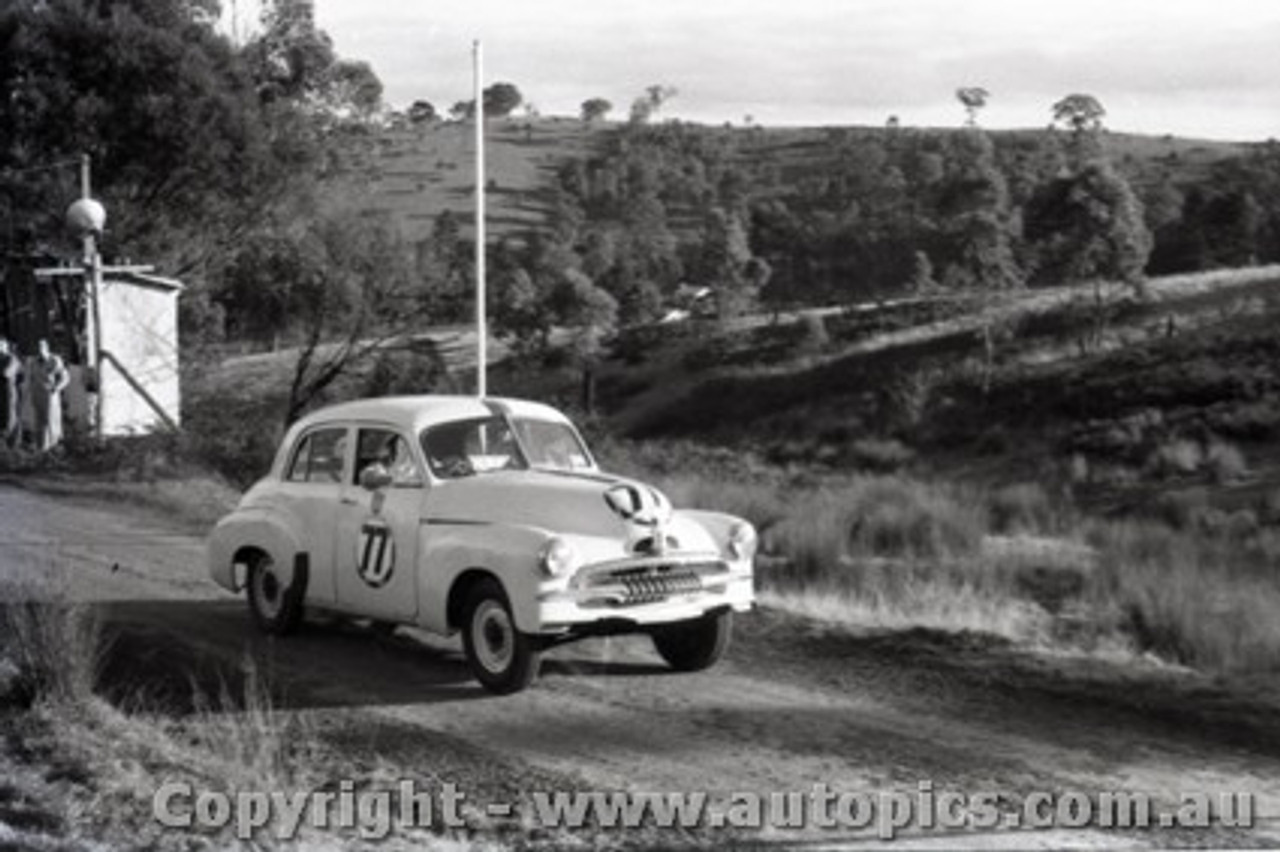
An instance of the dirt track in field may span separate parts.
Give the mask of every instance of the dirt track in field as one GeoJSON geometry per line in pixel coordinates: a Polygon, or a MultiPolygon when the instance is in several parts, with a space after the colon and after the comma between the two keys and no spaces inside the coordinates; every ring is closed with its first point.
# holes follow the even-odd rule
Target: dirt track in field
{"type": "MultiPolygon", "coordinates": [[[[0,486],[0,570],[6,578],[59,573],[73,598],[101,602],[119,641],[108,668],[112,688],[180,703],[192,677],[222,677],[240,670],[248,656],[271,677],[284,708],[342,715],[344,729],[383,732],[362,744],[391,764],[417,754],[418,739],[453,743],[506,769],[509,787],[562,782],[579,788],[710,793],[811,791],[820,782],[836,792],[895,791],[917,794],[925,781],[936,791],[1022,795],[1036,791],[1141,792],[1169,802],[1183,791],[1256,793],[1262,819],[1252,830],[1110,831],[1090,829],[957,835],[904,829],[894,848],[969,846],[975,848],[1124,848],[1173,845],[1278,846],[1280,836],[1280,691],[1274,683],[1226,686],[1183,672],[1150,666],[1032,655],[993,640],[916,632],[870,637],[766,610],[739,619],[730,656],[711,672],[681,676],[666,671],[643,638],[597,640],[552,651],[534,688],[515,697],[491,698],[470,680],[456,642],[400,633],[387,639],[345,622],[315,619],[287,640],[267,640],[252,633],[242,602],[205,580],[202,537],[149,511],[0,486]]],[[[765,843],[857,846],[876,842],[874,833],[811,828],[748,835],[765,843]]],[[[467,777],[479,759],[450,767],[458,787],[494,791],[492,780],[467,777]]]]}

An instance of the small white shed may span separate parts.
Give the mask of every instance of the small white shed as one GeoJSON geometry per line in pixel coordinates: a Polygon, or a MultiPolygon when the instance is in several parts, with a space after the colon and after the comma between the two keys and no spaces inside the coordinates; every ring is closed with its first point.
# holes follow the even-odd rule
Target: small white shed
{"type": "Polygon", "coordinates": [[[176,428],[180,422],[180,402],[177,298],[183,287],[179,281],[134,271],[113,271],[108,268],[104,272],[98,295],[101,352],[100,387],[101,434],[108,436],[146,433],[161,428],[176,428]]]}

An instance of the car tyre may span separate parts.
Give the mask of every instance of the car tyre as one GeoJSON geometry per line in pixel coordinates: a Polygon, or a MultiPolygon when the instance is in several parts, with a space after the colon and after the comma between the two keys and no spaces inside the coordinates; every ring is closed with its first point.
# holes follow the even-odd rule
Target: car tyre
{"type": "Polygon", "coordinates": [[[535,637],[523,633],[517,628],[507,596],[499,583],[491,578],[476,583],[467,596],[462,634],[467,662],[475,678],[488,690],[496,694],[510,694],[526,689],[536,677],[541,663],[541,650],[535,637]]]}
{"type": "Polygon", "coordinates": [[[275,562],[269,554],[260,553],[248,564],[247,597],[252,619],[262,632],[272,635],[286,635],[295,631],[299,625],[303,616],[302,590],[296,580],[288,586],[284,585],[275,569],[275,562]]]}
{"type": "Polygon", "coordinates": [[[685,672],[699,671],[711,667],[723,656],[729,645],[732,626],[732,611],[724,611],[655,628],[651,634],[653,643],[660,656],[675,670],[685,672]]]}

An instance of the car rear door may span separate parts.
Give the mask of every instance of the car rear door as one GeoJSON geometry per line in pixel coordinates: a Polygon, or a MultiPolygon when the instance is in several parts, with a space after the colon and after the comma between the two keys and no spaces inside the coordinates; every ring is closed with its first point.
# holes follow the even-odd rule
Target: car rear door
{"type": "Polygon", "coordinates": [[[335,596],[333,569],[333,533],[343,482],[349,474],[352,438],[347,425],[329,424],[313,428],[301,435],[293,448],[281,482],[280,491],[299,527],[296,532],[308,557],[309,575],[307,595],[309,599],[331,603],[335,596]]]}

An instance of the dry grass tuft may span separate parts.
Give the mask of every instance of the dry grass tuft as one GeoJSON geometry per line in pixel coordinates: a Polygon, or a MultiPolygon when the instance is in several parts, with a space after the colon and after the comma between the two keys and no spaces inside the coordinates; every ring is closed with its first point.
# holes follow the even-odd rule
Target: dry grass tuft
{"type": "Polygon", "coordinates": [[[59,587],[58,575],[51,574],[42,579],[10,579],[0,591],[0,657],[15,671],[12,688],[26,698],[60,704],[76,705],[91,698],[108,649],[98,611],[89,604],[71,602],[59,587]]]}

